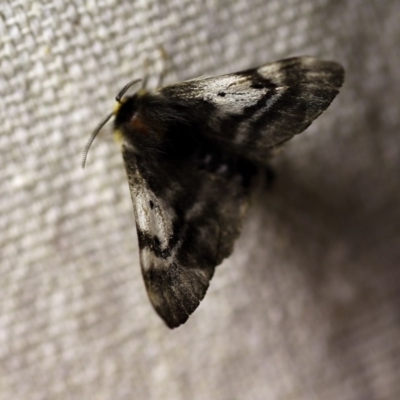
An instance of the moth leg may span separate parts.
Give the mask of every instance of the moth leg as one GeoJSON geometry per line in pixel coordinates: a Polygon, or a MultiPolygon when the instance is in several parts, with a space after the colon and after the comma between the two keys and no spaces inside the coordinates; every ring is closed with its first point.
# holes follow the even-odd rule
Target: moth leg
{"type": "Polygon", "coordinates": [[[160,57],[162,64],[161,72],[160,73],[158,78],[158,82],[156,87],[162,87],[163,83],[168,71],[174,66],[173,64],[170,56],[165,49],[163,45],[158,46],[158,47],[161,57],[160,57]]]}
{"type": "Polygon", "coordinates": [[[166,70],[164,67],[162,71],[159,75],[156,87],[158,87],[156,88],[162,87],[164,79],[166,75],[166,70]]]}
{"type": "Polygon", "coordinates": [[[142,81],[142,85],[141,87],[142,91],[144,89],[146,89],[149,78],[149,75],[147,74],[143,77],[142,81]]]}

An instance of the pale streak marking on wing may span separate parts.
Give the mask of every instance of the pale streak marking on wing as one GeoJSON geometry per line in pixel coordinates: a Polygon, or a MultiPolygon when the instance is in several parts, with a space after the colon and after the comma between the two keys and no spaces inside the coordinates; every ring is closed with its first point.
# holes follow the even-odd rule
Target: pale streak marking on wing
{"type": "Polygon", "coordinates": [[[209,82],[205,82],[203,87],[204,91],[202,97],[207,101],[215,105],[216,107],[209,119],[209,123],[214,130],[219,130],[223,121],[228,117],[242,115],[244,108],[255,106],[262,97],[266,96],[269,91],[267,88],[261,89],[251,88],[252,82],[248,77],[237,75],[227,75],[209,82]],[[219,96],[220,91],[221,92],[225,93],[225,96],[219,96]]]}
{"type": "MultiPolygon", "coordinates": [[[[152,235],[155,234],[160,240],[162,249],[167,249],[169,244],[169,238],[174,235],[172,222],[176,215],[172,208],[167,206],[163,200],[157,197],[148,189],[145,191],[141,191],[136,194],[135,209],[138,224],[141,230],[152,235]],[[154,208],[150,209],[149,202],[150,200],[154,203],[154,208]]],[[[151,249],[147,248],[141,249],[141,259],[143,268],[146,272],[150,267],[163,269],[174,261],[183,241],[181,238],[170,251],[170,256],[164,259],[156,256],[151,249]]],[[[188,223],[194,218],[198,217],[203,211],[203,205],[199,202],[195,202],[190,209],[186,212],[185,219],[188,223]]],[[[200,237],[206,238],[208,236],[203,232],[199,232],[200,237]]]]}
{"type": "Polygon", "coordinates": [[[281,87],[276,89],[275,94],[269,98],[264,107],[262,107],[252,115],[252,117],[243,121],[243,122],[238,125],[236,132],[235,143],[239,144],[243,142],[249,135],[254,132],[250,132],[252,124],[256,122],[260,118],[275,104],[285,91],[285,87],[281,87]]]}
{"type": "MultiPolygon", "coordinates": [[[[145,190],[136,189],[135,200],[135,212],[138,226],[140,230],[151,235],[156,235],[160,242],[162,249],[168,249],[169,240],[173,235],[173,224],[172,222],[176,216],[174,210],[166,205],[161,199],[156,197],[150,189],[146,188],[145,190]],[[149,203],[151,200],[155,206],[151,210],[149,203]]],[[[167,260],[158,258],[149,248],[141,249],[141,255],[142,267],[146,270],[151,266],[156,266],[163,267],[169,260],[174,258],[175,253],[179,246],[177,244],[173,250],[170,257],[167,260]]]]}
{"type": "Polygon", "coordinates": [[[257,72],[264,78],[270,80],[274,83],[278,85],[282,84],[283,81],[284,83],[285,76],[283,72],[282,71],[282,67],[281,63],[277,62],[276,63],[272,63],[261,67],[257,69],[257,72]]]}
{"type": "MultiPolygon", "coordinates": [[[[137,202],[138,211],[137,212],[137,216],[141,229],[152,234],[155,233],[160,240],[163,249],[168,248],[168,240],[173,234],[172,220],[174,215],[171,208],[169,211],[165,211],[167,208],[164,202],[160,199],[155,200],[155,195],[152,200],[154,204],[154,209],[152,210],[145,206],[149,203],[141,199],[141,203],[137,202]],[[152,220],[154,227],[150,227],[148,214],[153,212],[157,209],[156,217],[152,220]],[[163,214],[168,216],[169,212],[171,216],[170,218],[165,218],[163,214]],[[139,207],[143,210],[139,213],[139,207]],[[167,225],[166,220],[170,223],[167,225]],[[157,224],[157,217],[159,222],[157,224]]],[[[148,248],[141,249],[141,255],[142,266],[146,272],[150,267],[162,269],[171,264],[176,259],[176,255],[183,243],[183,238],[185,234],[185,230],[184,228],[182,233],[181,231],[182,238],[175,244],[174,248],[170,249],[171,253],[169,257],[165,258],[159,258],[148,248]]],[[[197,218],[204,213],[203,209],[204,209],[202,202],[200,201],[194,203],[190,209],[188,209],[185,215],[185,221],[189,224],[193,219],[197,218]]],[[[207,239],[207,229],[205,228],[198,232],[198,238],[207,239]]],[[[142,197],[146,197],[144,196],[137,196],[137,198],[142,197]]]]}

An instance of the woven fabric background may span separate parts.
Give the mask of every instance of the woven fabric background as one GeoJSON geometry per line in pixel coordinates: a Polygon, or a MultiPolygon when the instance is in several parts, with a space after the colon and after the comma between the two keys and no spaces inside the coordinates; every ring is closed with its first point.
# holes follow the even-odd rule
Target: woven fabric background
{"type": "Polygon", "coordinates": [[[400,178],[400,124],[399,109],[400,57],[400,2],[393,0],[271,0],[69,1],[3,0],[0,9],[0,230],[0,400],[129,399],[160,399],[383,400],[400,398],[400,178]],[[81,152],[92,130],[111,109],[115,95],[127,81],[148,75],[150,87],[164,69],[167,83],[197,76],[232,72],[284,57],[308,54],[342,62],[347,72],[345,86],[330,108],[303,134],[292,140],[273,162],[277,178],[272,190],[255,190],[252,207],[233,255],[218,267],[205,300],[184,326],[171,332],[156,315],[148,301],[140,271],[132,205],[120,152],[107,130],[94,142],[84,171],[80,168],[81,152]]]}

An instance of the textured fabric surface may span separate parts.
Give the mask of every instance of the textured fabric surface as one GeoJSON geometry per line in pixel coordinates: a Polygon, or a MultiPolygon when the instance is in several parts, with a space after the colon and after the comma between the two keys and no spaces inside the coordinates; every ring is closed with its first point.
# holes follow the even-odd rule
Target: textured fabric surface
{"type": "Polygon", "coordinates": [[[190,0],[152,1],[49,1],[5,0],[0,7],[0,158],[0,399],[164,399],[383,400],[400,398],[400,279],[400,143],[399,86],[400,3],[395,0],[372,1],[302,0],[196,1],[190,0]],[[272,190],[255,189],[252,207],[233,255],[218,267],[205,300],[184,326],[170,332],[151,308],[142,282],[131,201],[120,152],[107,131],[94,142],[84,171],[80,166],[81,152],[91,131],[112,106],[116,92],[128,81],[148,74],[150,86],[156,83],[161,70],[166,70],[166,83],[201,75],[232,72],[288,56],[307,54],[340,61],[346,67],[346,83],[335,102],[306,132],[292,140],[273,162],[277,178],[272,190]]]}

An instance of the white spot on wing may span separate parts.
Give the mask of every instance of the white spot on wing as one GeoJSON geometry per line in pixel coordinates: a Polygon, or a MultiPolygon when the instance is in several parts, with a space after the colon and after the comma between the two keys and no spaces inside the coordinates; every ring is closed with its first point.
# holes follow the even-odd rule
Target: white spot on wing
{"type": "Polygon", "coordinates": [[[176,217],[175,211],[169,206],[167,193],[166,201],[156,196],[148,187],[145,181],[140,177],[141,182],[136,184],[133,188],[134,192],[133,200],[136,222],[139,230],[153,237],[155,236],[159,239],[161,249],[170,251],[169,257],[165,258],[158,257],[150,248],[146,247],[140,249],[141,266],[145,272],[151,268],[160,269],[165,269],[174,261],[177,252],[182,244],[182,240],[178,240],[173,249],[169,247],[169,241],[174,234],[173,227],[173,222],[176,217]],[[153,208],[150,207],[150,200],[153,204],[153,208]]]}
{"type": "Polygon", "coordinates": [[[204,91],[203,98],[208,101],[216,105],[220,115],[239,115],[243,113],[243,108],[253,106],[268,92],[268,88],[256,89],[251,87],[252,81],[246,77],[234,75],[228,75],[217,79],[206,81],[204,85],[204,91]]]}
{"type": "Polygon", "coordinates": [[[161,260],[148,248],[142,248],[140,252],[141,265],[144,270],[144,271],[148,271],[150,267],[155,267],[161,260]]]}
{"type": "Polygon", "coordinates": [[[251,78],[243,75],[230,74],[215,78],[206,79],[198,82],[198,86],[195,94],[191,93],[191,97],[195,97],[201,98],[214,105],[216,110],[209,116],[209,123],[214,130],[219,130],[221,122],[229,116],[236,115],[242,115],[245,108],[255,106],[263,97],[267,95],[270,89],[266,88],[253,88],[251,78]]]}
{"type": "Polygon", "coordinates": [[[283,76],[282,71],[281,63],[278,62],[265,65],[259,68],[258,69],[257,71],[263,78],[271,80],[274,82],[279,82],[283,76]]]}
{"type": "Polygon", "coordinates": [[[139,189],[136,194],[135,203],[135,211],[139,228],[143,231],[157,236],[161,243],[162,247],[165,247],[168,243],[169,237],[173,234],[172,221],[176,213],[171,209],[166,208],[161,199],[157,198],[150,190],[145,191],[139,189]],[[153,209],[149,206],[151,200],[154,205],[153,209]]]}
{"type": "Polygon", "coordinates": [[[228,114],[240,115],[244,107],[255,105],[270,89],[265,88],[259,89],[252,88],[252,79],[243,75],[229,74],[214,78],[209,78],[196,81],[196,87],[186,94],[191,98],[201,98],[215,105],[218,109],[221,116],[228,114]]]}

